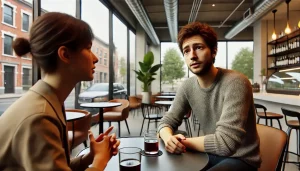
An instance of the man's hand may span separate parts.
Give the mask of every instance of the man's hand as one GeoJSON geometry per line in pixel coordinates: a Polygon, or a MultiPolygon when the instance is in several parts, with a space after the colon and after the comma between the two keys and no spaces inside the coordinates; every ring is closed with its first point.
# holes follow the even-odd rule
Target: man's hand
{"type": "Polygon", "coordinates": [[[179,154],[184,153],[186,152],[186,148],[181,142],[181,140],[185,140],[186,138],[181,134],[176,134],[171,136],[165,140],[164,141],[166,150],[171,153],[179,154]]]}

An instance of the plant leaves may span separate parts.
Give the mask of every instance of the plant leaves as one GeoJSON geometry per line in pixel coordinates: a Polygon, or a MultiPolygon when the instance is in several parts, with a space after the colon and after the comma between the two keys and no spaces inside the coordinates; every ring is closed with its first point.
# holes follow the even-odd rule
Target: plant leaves
{"type": "Polygon", "coordinates": [[[156,72],[162,65],[163,64],[158,64],[156,65],[151,68],[150,68],[149,72],[152,73],[156,72]]]}
{"type": "Polygon", "coordinates": [[[147,72],[149,70],[149,66],[148,66],[141,62],[139,62],[140,67],[142,71],[143,72],[147,72]]]}
{"type": "Polygon", "coordinates": [[[144,62],[144,64],[150,68],[151,66],[154,62],[154,56],[152,52],[150,51],[146,54],[145,54],[143,62],[144,62]]]}

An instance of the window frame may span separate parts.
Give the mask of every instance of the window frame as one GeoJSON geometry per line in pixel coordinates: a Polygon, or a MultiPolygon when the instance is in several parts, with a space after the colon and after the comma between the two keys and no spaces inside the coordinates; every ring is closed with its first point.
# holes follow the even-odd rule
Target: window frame
{"type": "Polygon", "coordinates": [[[21,31],[24,32],[29,32],[30,31],[30,27],[31,23],[32,14],[28,12],[23,10],[22,8],[21,11],[21,31]],[[24,14],[25,15],[29,16],[28,17],[28,30],[24,30],[23,25],[24,14]]]}
{"type": "Polygon", "coordinates": [[[9,36],[13,38],[12,41],[14,41],[16,37],[16,35],[10,32],[8,32],[1,30],[2,34],[2,56],[11,57],[12,57],[16,58],[13,48],[12,51],[12,55],[8,54],[5,54],[4,52],[5,40],[4,42],[5,36],[5,35],[9,36]]]}
{"type": "Polygon", "coordinates": [[[17,11],[16,13],[17,6],[14,5],[10,2],[3,0],[1,1],[2,15],[2,24],[3,24],[10,27],[17,28],[16,25],[16,15],[17,11]],[[13,25],[12,25],[8,23],[4,22],[4,6],[6,5],[12,8],[13,9],[12,13],[13,11],[12,16],[13,14],[13,25]]]}

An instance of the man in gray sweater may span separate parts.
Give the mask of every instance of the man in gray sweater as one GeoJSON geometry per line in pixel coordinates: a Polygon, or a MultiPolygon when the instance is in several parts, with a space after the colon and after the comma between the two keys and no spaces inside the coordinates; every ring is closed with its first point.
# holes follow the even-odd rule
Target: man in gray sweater
{"type": "Polygon", "coordinates": [[[190,71],[196,75],[184,81],[176,93],[176,97],[170,110],[168,111],[159,124],[158,131],[165,144],[166,150],[171,153],[181,154],[185,152],[187,148],[208,153],[209,157],[209,163],[206,169],[213,170],[257,170],[260,166],[261,161],[259,147],[259,139],[256,127],[256,116],[253,101],[252,88],[248,79],[243,75],[234,71],[214,67],[214,63],[217,50],[217,36],[213,29],[207,25],[196,22],[184,26],[180,31],[178,37],[178,42],[185,61],[190,71]],[[182,122],[184,116],[190,109],[200,122],[201,128],[203,130],[204,136],[188,138],[181,134],[176,134],[175,132],[182,122]]]}

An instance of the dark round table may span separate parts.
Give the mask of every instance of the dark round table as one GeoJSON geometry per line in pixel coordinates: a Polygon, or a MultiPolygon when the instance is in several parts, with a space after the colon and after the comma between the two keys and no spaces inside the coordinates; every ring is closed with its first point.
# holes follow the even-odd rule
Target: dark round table
{"type": "MultiPolygon", "coordinates": [[[[168,153],[165,149],[164,143],[160,139],[159,147],[163,154],[157,157],[150,157],[142,156],[141,167],[141,171],[181,171],[188,170],[195,171],[203,169],[208,163],[208,155],[205,153],[194,151],[189,150],[185,153],[179,155],[175,154],[168,153]]],[[[144,137],[136,137],[134,138],[120,138],[121,143],[119,148],[126,147],[138,147],[144,149],[144,137]]],[[[119,157],[118,155],[111,158],[104,171],[119,171],[119,157]]],[[[86,148],[77,155],[78,156],[89,152],[89,148],[86,148]]]]}

